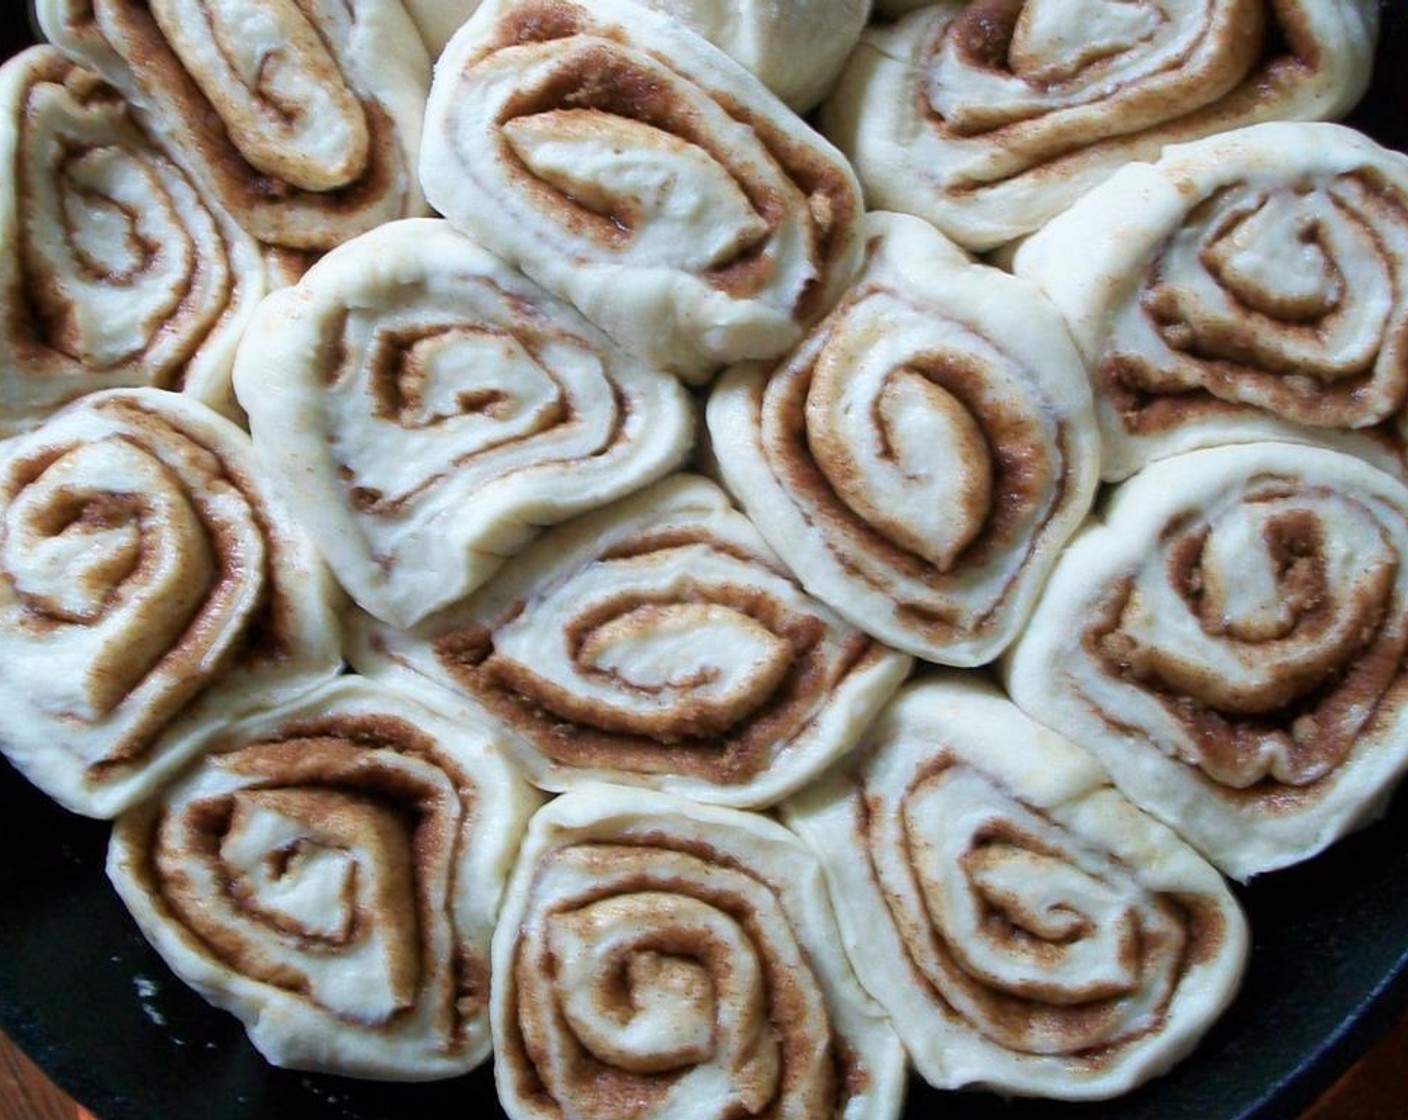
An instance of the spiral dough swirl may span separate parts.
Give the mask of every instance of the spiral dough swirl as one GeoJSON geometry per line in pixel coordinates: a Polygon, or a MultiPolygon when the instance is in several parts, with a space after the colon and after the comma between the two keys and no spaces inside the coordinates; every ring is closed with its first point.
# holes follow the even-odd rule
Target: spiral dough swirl
{"type": "Polygon", "coordinates": [[[859,989],[838,947],[817,866],[794,837],[760,816],[701,807],[673,796],[600,787],[562,797],[535,816],[511,883],[503,921],[495,936],[493,1022],[498,1086],[504,1108],[520,1120],[571,1116],[607,1120],[748,1114],[803,1120],[896,1116],[903,1092],[903,1059],[894,1035],[859,989]]]}
{"type": "Polygon", "coordinates": [[[260,243],[294,250],[326,250],[385,221],[423,212],[424,202],[414,174],[430,63],[413,22],[395,0],[39,0],[35,9],[46,36],[67,53],[88,63],[147,112],[155,128],[177,146],[201,183],[260,243]]]}
{"type": "Polygon", "coordinates": [[[668,16],[607,0],[587,6],[563,0],[495,1],[482,6],[441,58],[431,92],[421,170],[428,198],[450,221],[580,310],[628,349],[691,380],[701,380],[725,362],[781,354],[839,295],[859,260],[860,194],[844,159],[810,131],[748,73],[668,16]]]}
{"type": "Polygon", "coordinates": [[[811,591],[863,629],[896,647],[937,662],[970,666],[990,660],[1015,636],[1056,553],[1090,506],[1098,475],[1098,451],[1086,374],[1059,318],[1034,288],[972,262],[925,224],[906,215],[869,214],[870,254],[858,281],[835,311],[776,369],[756,363],[733,368],[712,391],[708,415],[712,448],[726,481],[772,544],[811,591]]]}
{"type": "Polygon", "coordinates": [[[1043,287],[1069,320],[1095,379],[1108,478],[1123,478],[1151,459],[1195,447],[1267,437],[1317,442],[1357,454],[1404,477],[1404,410],[1408,400],[1408,157],[1381,148],[1358,133],[1333,124],[1267,124],[1169,150],[1156,164],[1126,168],[1021,248],[1015,267],[1043,287]]]}
{"type": "Polygon", "coordinates": [[[243,1018],[257,1047],[274,1064],[357,1076],[417,1080],[461,1074],[488,1057],[489,946],[504,883],[523,829],[538,799],[473,723],[455,723],[390,690],[345,676],[292,705],[219,730],[201,764],[151,803],[124,816],[116,827],[109,856],[109,874],[149,939],[177,973],[209,999],[243,1018]]]}
{"type": "Polygon", "coordinates": [[[429,679],[471,701],[504,730],[535,784],[556,791],[599,780],[653,786],[711,802],[751,807],[766,804],[800,785],[853,744],[865,722],[903,678],[909,660],[853,630],[799,588],[718,488],[700,478],[680,474],[546,535],[461,607],[437,615],[410,633],[354,622],[350,657],[362,672],[429,679]]]}
{"type": "Polygon", "coordinates": [[[89,396],[7,447],[0,469],[0,697],[9,712],[3,750],[37,784],[75,811],[109,817],[146,793],[192,753],[203,725],[307,689],[339,666],[330,583],[305,540],[263,488],[245,434],[202,406],[159,390],[117,390],[89,396]]]}
{"type": "Polygon", "coordinates": [[[1210,0],[1200,3],[1136,0],[1116,3],[1057,0],[942,0],[866,33],[823,110],[823,128],[854,161],[871,205],[920,215],[967,248],[986,250],[1038,229],[1127,162],[1157,158],[1161,148],[1264,121],[1332,119],[1350,110],[1368,85],[1379,19],[1374,0],[1210,0]]]}
{"type": "Polygon", "coordinates": [[[692,405],[677,380],[637,363],[574,312],[439,221],[412,218],[379,228],[320,260],[298,285],[265,300],[241,352],[235,379],[259,453],[346,588],[365,609],[393,624],[408,625],[470,593],[545,526],[607,503],[660,477],[684,459],[693,436],[692,405]]]}
{"type": "Polygon", "coordinates": [[[204,198],[195,184],[137,118],[128,102],[115,90],[50,47],[34,47],[0,67],[0,165],[8,169],[0,195],[0,300],[5,310],[0,349],[0,437],[33,427],[56,408],[89,391],[141,385],[184,391],[214,407],[228,409],[234,348],[266,284],[258,246],[218,207],[204,198]]]}
{"type": "Polygon", "coordinates": [[[1081,536],[1062,559],[1009,666],[1012,696],[1024,709],[1098,752],[1129,796],[1179,829],[1229,873],[1241,877],[1309,857],[1374,811],[1383,792],[1408,763],[1402,732],[1408,644],[1408,491],[1385,475],[1335,451],[1263,443],[1186,453],[1149,466],[1119,489],[1106,524],[1081,536]]]}
{"type": "Polygon", "coordinates": [[[1166,1069],[1187,1052],[1234,995],[1248,948],[1245,921],[1218,873],[1167,830],[1116,793],[1092,758],[1025,717],[992,686],[972,678],[939,673],[907,687],[890,705],[868,737],[862,762],[805,791],[785,806],[784,816],[822,855],[858,975],[886,1007],[927,1081],[944,1089],[979,1083],[1003,1091],[1071,1099],[1099,1099],[1117,1095],[1166,1069]]]}

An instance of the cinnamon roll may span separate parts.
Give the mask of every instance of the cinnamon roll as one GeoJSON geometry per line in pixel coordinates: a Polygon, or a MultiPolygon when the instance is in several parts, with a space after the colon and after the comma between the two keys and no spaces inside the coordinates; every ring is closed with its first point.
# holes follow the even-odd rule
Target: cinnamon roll
{"type": "Polygon", "coordinates": [[[408,218],[359,237],[323,258],[298,285],[266,299],[239,354],[235,382],[261,458],[341,581],[363,608],[394,625],[407,626],[475,589],[545,526],[608,503],[676,468],[689,452],[694,428],[692,401],[675,379],[639,364],[578,315],[440,221],[408,218]]]}
{"type": "Polygon", "coordinates": [[[152,791],[197,750],[208,727],[309,690],[340,668],[333,584],[300,530],[266,489],[246,434],[199,403],[153,388],[95,393],[57,413],[39,429],[6,443],[0,456],[0,709],[6,713],[0,748],[31,781],[76,813],[113,816],[152,791]]]}
{"type": "Polygon", "coordinates": [[[489,1056],[490,943],[507,877],[523,830],[539,799],[502,757],[491,737],[471,723],[447,718],[402,693],[346,676],[291,704],[223,727],[210,738],[210,753],[156,799],[125,814],[113,829],[108,874],[145,935],[176,973],[207,999],[241,1018],[256,1048],[274,1065],[393,1080],[423,1080],[460,1075],[489,1056]]]}
{"type": "Polygon", "coordinates": [[[917,213],[968,248],[986,250],[1036,230],[1127,161],[1156,158],[1161,147],[1264,121],[1330,119],[1349,111],[1368,84],[1378,23],[1378,5],[1371,0],[1213,0],[1198,4],[1169,4],[1154,0],[1060,4],[1030,0],[942,0],[866,33],[824,108],[823,127],[855,163],[871,207],[917,213]]]}
{"type": "Polygon", "coordinates": [[[428,105],[420,172],[428,198],[451,222],[580,310],[628,350],[696,382],[727,362],[780,355],[839,297],[860,259],[860,192],[846,161],[742,68],[672,18],[619,1],[493,0],[482,6],[440,58],[428,105]]]}
{"type": "Polygon", "coordinates": [[[1059,317],[1036,288],[967,258],[926,223],[907,215],[868,214],[870,245],[866,265],[841,304],[777,367],[757,362],[732,368],[714,388],[707,406],[711,448],[727,484],[773,546],[811,591],[860,628],[896,647],[935,662],[971,666],[990,660],[1015,636],[1062,544],[1084,516],[1093,498],[1099,471],[1099,450],[1086,371],[1059,317]]]}
{"type": "Polygon", "coordinates": [[[1404,412],[1408,389],[1408,158],[1335,124],[1273,122],[1167,150],[1157,164],[1127,166],[1024,244],[1016,254],[1016,270],[1039,283],[1066,316],[1094,377],[1107,478],[1125,478],[1151,459],[1200,446],[1272,438],[1330,444],[1404,476],[1404,412]]]}
{"type": "Polygon", "coordinates": [[[257,241],[284,250],[323,251],[388,220],[425,211],[415,172],[430,65],[417,31],[399,0],[219,0],[36,0],[37,17],[47,37],[66,53],[90,65],[146,112],[152,127],[177,148],[197,179],[257,241]]]}
{"type": "Polygon", "coordinates": [[[416,26],[431,58],[436,59],[460,27],[473,13],[481,0],[403,0],[404,5],[416,26]]]}
{"type": "Polygon", "coordinates": [[[1065,551],[1006,667],[1009,692],[1026,712],[1095,752],[1130,799],[1171,824],[1227,873],[1241,879],[1308,858],[1377,812],[1408,763],[1408,563],[1408,488],[1359,460],[1333,451],[1276,442],[1196,450],[1151,465],[1117,489],[1100,524],[1090,527],[1065,551]]]}
{"type": "Polygon", "coordinates": [[[821,856],[848,952],[861,981],[886,1009],[924,1079],[939,1089],[982,1085],[997,1091],[1072,1100],[1109,1099],[1161,1073],[1190,1051],[1237,991],[1249,945],[1245,919],[1221,876],[1178,837],[1116,792],[1094,758],[1025,716],[981,676],[943,672],[904,688],[870,730],[855,764],[840,768],[784,805],[784,818],[821,856]]]}
{"type": "Polygon", "coordinates": [[[218,205],[207,199],[116,90],[49,47],[39,45],[0,66],[0,243],[0,438],[28,429],[74,398],[101,389],[147,385],[186,392],[215,408],[229,409],[233,350],[266,285],[260,250],[218,205]]]}
{"type": "Polygon", "coordinates": [[[534,816],[515,870],[493,944],[495,1073],[502,1107],[515,1120],[770,1116],[817,1120],[877,1120],[899,1116],[904,1088],[904,1057],[893,1031],[856,982],[841,949],[818,864],[795,837],[764,816],[696,805],[680,797],[601,786],[560,797],[534,816]]]}
{"type": "Polygon", "coordinates": [[[824,98],[859,39],[869,14],[870,0],[657,0],[646,0],[647,6],[674,16],[749,70],[793,110],[805,113],[824,98]]]}
{"type": "Polygon", "coordinates": [[[475,595],[405,633],[355,617],[350,627],[350,658],[362,673],[427,680],[464,698],[502,731],[533,783],[557,792],[601,780],[658,788],[701,800],[743,807],[763,806],[790,793],[855,744],[865,725],[905,676],[910,660],[848,626],[802,590],[719,488],[697,476],[678,475],[546,534],[475,595]]]}
{"type": "MultiPolygon", "coordinates": [[[[870,10],[867,0],[661,0],[637,0],[680,21],[745,67],[792,108],[800,112],[811,109],[825,96],[859,37],[870,10]]],[[[479,6],[479,0],[404,0],[432,56],[438,56],[458,28],[479,6]]]]}

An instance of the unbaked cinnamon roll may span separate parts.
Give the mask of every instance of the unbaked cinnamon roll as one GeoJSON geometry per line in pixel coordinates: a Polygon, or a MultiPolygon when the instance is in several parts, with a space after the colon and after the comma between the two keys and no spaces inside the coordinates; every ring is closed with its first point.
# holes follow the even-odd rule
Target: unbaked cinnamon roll
{"type": "Polygon", "coordinates": [[[417,28],[432,60],[437,58],[460,27],[473,13],[479,5],[480,0],[401,0],[417,28]]]}
{"type": "Polygon", "coordinates": [[[940,1089],[980,1085],[1002,1092],[1084,1101],[1116,1096],[1166,1070],[1190,1050],[1235,994],[1249,947],[1245,920],[1221,876],[1178,837],[1117,793],[1093,757],[1026,717],[981,676],[945,673],[904,688],[869,732],[854,765],[844,766],[784,805],[784,818],[822,857],[848,953],[862,982],[886,1009],[924,1079],[940,1089]]]}
{"type": "MultiPolygon", "coordinates": [[[[858,39],[869,13],[869,0],[638,0],[643,4],[676,18],[748,69],[790,106],[800,112],[810,109],[826,95],[858,39]]],[[[404,0],[432,56],[438,56],[460,26],[479,6],[479,0],[404,0]]]]}
{"type": "Polygon", "coordinates": [[[794,110],[804,113],[820,102],[831,88],[847,58],[857,44],[869,13],[869,0],[646,0],[647,5],[678,19],[740,63],[794,110]]]}
{"type": "Polygon", "coordinates": [[[1274,122],[1168,150],[1156,164],[1127,166],[1028,241],[1016,253],[1016,270],[1039,283],[1067,318],[1094,376],[1107,479],[1124,478],[1151,459],[1200,446],[1272,438],[1330,444],[1403,475],[1408,369],[1408,158],[1339,125],[1274,122]]]}
{"type": "Polygon", "coordinates": [[[428,199],[455,225],[577,308],[624,346],[651,362],[698,382],[727,362],[780,355],[839,297],[860,259],[860,193],[846,161],[742,68],[674,19],[618,0],[595,0],[589,6],[567,0],[494,0],[480,8],[441,58],[432,87],[420,166],[428,199]]]}
{"type": "Polygon", "coordinates": [[[555,792],[602,780],[657,788],[707,801],[750,808],[773,802],[798,787],[855,744],[865,725],[903,679],[910,660],[852,628],[803,591],[720,489],[698,476],[678,475],[546,534],[470,598],[404,633],[357,617],[350,626],[350,658],[362,673],[428,680],[468,701],[507,736],[512,751],[536,785],[555,792]]]}
{"type": "Polygon", "coordinates": [[[970,260],[926,223],[909,216],[871,213],[867,263],[841,304],[779,365],[753,363],[732,368],[712,390],[708,408],[711,449],[726,482],[760,529],[809,590],[864,630],[891,645],[934,662],[972,666],[992,659],[1015,637],[1051,564],[1092,503],[1099,471],[1099,450],[1086,372],[1059,316],[1035,287],[970,260]]]}
{"type": "Polygon", "coordinates": [[[265,288],[265,270],[257,245],[199,188],[141,123],[128,102],[95,74],[68,61],[52,48],[40,45],[0,66],[0,288],[0,438],[33,427],[56,409],[88,391],[146,385],[185,392],[218,409],[230,408],[230,373],[236,343],[265,288]]]}
{"type": "Polygon", "coordinates": [[[4,445],[0,458],[0,709],[6,713],[0,748],[33,783],[75,812],[112,817],[153,790],[194,753],[208,727],[309,690],[340,668],[333,583],[301,531],[267,490],[245,433],[189,398],[151,388],[95,393],[55,414],[43,426],[4,445]]]}
{"type": "Polygon", "coordinates": [[[405,627],[473,591],[542,528],[604,504],[661,477],[685,459],[695,434],[692,402],[676,380],[633,359],[573,311],[437,219],[410,219],[381,227],[326,255],[296,287],[273,294],[261,307],[238,357],[235,382],[262,461],[352,597],[376,617],[405,627]]]}
{"type": "Polygon", "coordinates": [[[1117,489],[1100,522],[1082,533],[1064,553],[1006,667],[1009,692],[1026,712],[1098,754],[1126,795],[1173,826],[1227,873],[1241,879],[1308,858],[1377,813],[1408,763],[1408,562],[1408,487],[1355,458],[1324,449],[1277,442],[1192,451],[1151,465],[1117,489]]]}
{"type": "Polygon", "coordinates": [[[36,0],[36,12],[46,36],[65,52],[93,67],[147,113],[152,128],[177,148],[197,179],[257,241],[283,250],[324,251],[386,220],[424,212],[424,203],[415,173],[430,66],[418,32],[398,0],[79,0],[36,0]]]}
{"type": "Polygon", "coordinates": [[[490,943],[507,877],[524,827],[539,798],[502,757],[491,737],[471,723],[448,718],[395,691],[345,676],[294,703],[220,728],[209,740],[210,753],[159,796],[119,818],[109,850],[108,874],[147,938],[181,979],[244,1022],[254,1046],[274,1065],[370,1078],[420,1080],[457,1076],[483,1061],[489,1054],[490,943]]]}
{"type": "Polygon", "coordinates": [[[1330,119],[1347,112],[1368,86],[1379,8],[1372,0],[1216,0],[1195,4],[1145,0],[1097,4],[1023,0],[942,0],[866,33],[825,106],[822,126],[856,164],[870,206],[919,214],[969,249],[989,249],[1035,230],[1128,161],[1155,158],[1163,146],[1262,121],[1330,119]]]}
{"type": "Polygon", "coordinates": [[[890,1027],[856,982],[840,944],[818,863],[794,836],[764,816],[696,805],[682,798],[602,786],[570,793],[535,815],[512,878],[493,948],[495,1072],[502,1107],[515,1120],[768,1116],[816,1120],[878,1120],[899,1116],[904,1090],[904,1055],[890,1027]]]}

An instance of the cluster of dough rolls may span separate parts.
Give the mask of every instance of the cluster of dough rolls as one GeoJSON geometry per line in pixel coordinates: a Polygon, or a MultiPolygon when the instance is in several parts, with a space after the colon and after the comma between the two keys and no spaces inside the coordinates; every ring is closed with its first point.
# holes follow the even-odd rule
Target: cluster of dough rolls
{"type": "Polygon", "coordinates": [[[1379,11],[1369,0],[962,0],[720,4],[699,0],[35,0],[41,44],[0,68],[0,751],[33,784],[77,813],[114,820],[107,871],[140,928],[181,979],[239,1019],[270,1063],[387,1081],[453,1078],[493,1062],[500,1107],[515,1120],[765,1116],[791,1120],[894,1120],[959,1087],[1081,1101],[1125,1094],[1189,1054],[1236,995],[1252,941],[1233,883],[1308,859],[1382,810],[1408,764],[1408,306],[1408,159],[1337,123],[1366,88],[1379,11]]]}

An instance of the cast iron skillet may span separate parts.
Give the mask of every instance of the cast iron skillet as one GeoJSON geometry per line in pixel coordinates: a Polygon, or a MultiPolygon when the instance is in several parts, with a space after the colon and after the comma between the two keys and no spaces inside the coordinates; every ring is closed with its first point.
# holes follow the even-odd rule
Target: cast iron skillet
{"type": "MultiPolygon", "coordinates": [[[[0,1023],[61,1085],[105,1120],[398,1120],[408,1115],[501,1116],[489,1068],[452,1081],[418,1085],[389,1085],[273,1070],[251,1049],[237,1020],[211,1008],[174,978],[142,938],[107,883],[102,870],[108,827],[66,814],[29,786],[0,761],[0,852],[13,853],[0,867],[0,1023]]],[[[1267,1120],[1298,1115],[1393,1018],[1408,994],[1408,793],[1405,787],[1381,821],[1303,867],[1270,875],[1239,891],[1255,934],[1249,972],[1239,998],[1191,1058],[1143,1090],[1106,1104],[1072,1106],[1039,1101],[1006,1101],[982,1092],[941,1095],[914,1081],[906,1114],[908,1120],[942,1113],[947,1120],[1174,1120],[1267,1120]]],[[[1352,121],[1384,143],[1408,150],[1408,12],[1386,5],[1375,87],[1352,121]]],[[[14,13],[11,25],[0,27],[0,46],[7,57],[30,40],[14,13]]]]}

